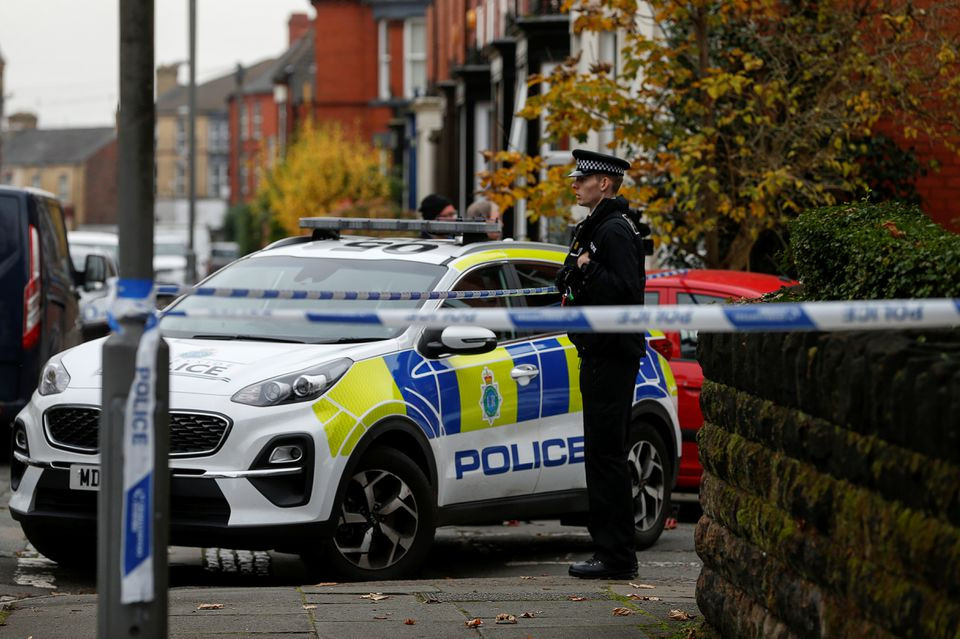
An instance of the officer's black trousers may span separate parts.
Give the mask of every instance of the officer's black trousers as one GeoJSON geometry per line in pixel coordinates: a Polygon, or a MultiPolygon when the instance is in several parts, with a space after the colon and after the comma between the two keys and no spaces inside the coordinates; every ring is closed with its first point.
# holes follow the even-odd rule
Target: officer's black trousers
{"type": "Polygon", "coordinates": [[[594,543],[596,557],[610,566],[616,568],[633,566],[636,562],[634,522],[631,477],[627,459],[629,441],[629,421],[639,364],[639,358],[617,358],[586,355],[582,358],[579,378],[583,404],[585,472],[590,512],[588,528],[594,543]]]}

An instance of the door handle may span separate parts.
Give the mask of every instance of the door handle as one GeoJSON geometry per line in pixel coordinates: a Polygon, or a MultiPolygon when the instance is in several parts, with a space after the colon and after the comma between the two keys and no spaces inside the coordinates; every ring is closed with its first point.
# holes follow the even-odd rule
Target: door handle
{"type": "Polygon", "coordinates": [[[535,366],[531,364],[520,364],[512,369],[510,373],[511,378],[517,381],[520,386],[525,386],[534,378],[539,374],[539,369],[535,366]]]}

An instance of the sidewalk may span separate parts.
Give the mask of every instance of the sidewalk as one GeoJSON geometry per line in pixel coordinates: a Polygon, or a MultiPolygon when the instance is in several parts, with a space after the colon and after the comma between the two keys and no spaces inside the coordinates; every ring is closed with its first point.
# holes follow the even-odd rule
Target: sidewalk
{"type": "MultiPolygon", "coordinates": [[[[671,580],[585,581],[563,576],[525,576],[476,579],[442,579],[264,588],[173,588],[169,594],[169,637],[179,639],[261,637],[337,639],[494,637],[548,639],[608,639],[658,637],[685,638],[686,628],[699,620],[693,582],[671,580]],[[680,610],[695,616],[695,621],[670,620],[671,610],[680,610]],[[517,623],[496,623],[497,614],[514,615],[517,623]],[[615,608],[626,608],[630,614],[614,615],[615,608]],[[479,619],[482,624],[468,628],[467,621],[479,619]],[[630,584],[654,586],[639,589],[630,584]]],[[[79,639],[96,636],[96,595],[53,595],[8,602],[5,623],[0,629],[0,637],[23,639],[79,639]]]]}

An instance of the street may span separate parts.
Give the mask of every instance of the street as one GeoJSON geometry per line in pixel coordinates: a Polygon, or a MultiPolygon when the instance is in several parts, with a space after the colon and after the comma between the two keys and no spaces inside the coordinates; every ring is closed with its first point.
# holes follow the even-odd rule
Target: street
{"type": "MultiPolygon", "coordinates": [[[[590,538],[584,528],[560,526],[556,521],[536,522],[506,522],[502,525],[449,527],[438,530],[435,544],[420,576],[424,579],[452,578],[566,577],[568,563],[590,556],[590,538]]],[[[315,583],[323,576],[309,575],[298,556],[280,553],[209,548],[171,547],[169,551],[170,581],[171,588],[247,588],[306,585],[315,583]]],[[[9,495],[9,466],[1,465],[0,471],[0,602],[59,594],[93,594],[97,577],[62,568],[40,555],[29,546],[18,525],[10,516],[7,506],[9,495]]],[[[688,589],[691,594],[701,567],[694,549],[693,534],[695,523],[682,523],[675,529],[666,531],[654,547],[639,554],[640,581],[656,583],[664,587],[688,589]]]]}

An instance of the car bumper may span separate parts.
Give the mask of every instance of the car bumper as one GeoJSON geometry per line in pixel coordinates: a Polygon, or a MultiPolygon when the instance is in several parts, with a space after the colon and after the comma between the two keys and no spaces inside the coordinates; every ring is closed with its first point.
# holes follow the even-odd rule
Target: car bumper
{"type": "MultiPolygon", "coordinates": [[[[331,515],[336,483],[343,461],[330,458],[321,428],[308,403],[267,409],[231,404],[227,397],[182,393],[170,393],[171,412],[218,413],[228,405],[230,426],[218,448],[210,454],[169,457],[171,543],[181,545],[234,546],[248,548],[278,548],[301,544],[332,531],[331,515]],[[273,466],[266,461],[273,446],[294,439],[303,444],[304,456],[299,462],[273,466]]],[[[95,530],[98,491],[70,489],[71,465],[99,466],[99,453],[65,450],[53,439],[43,417],[53,407],[74,406],[97,408],[100,389],[69,390],[52,398],[36,395],[17,417],[15,426],[26,430],[28,450],[15,450],[10,466],[13,477],[10,510],[15,520],[62,527],[79,526],[95,530]]]]}

